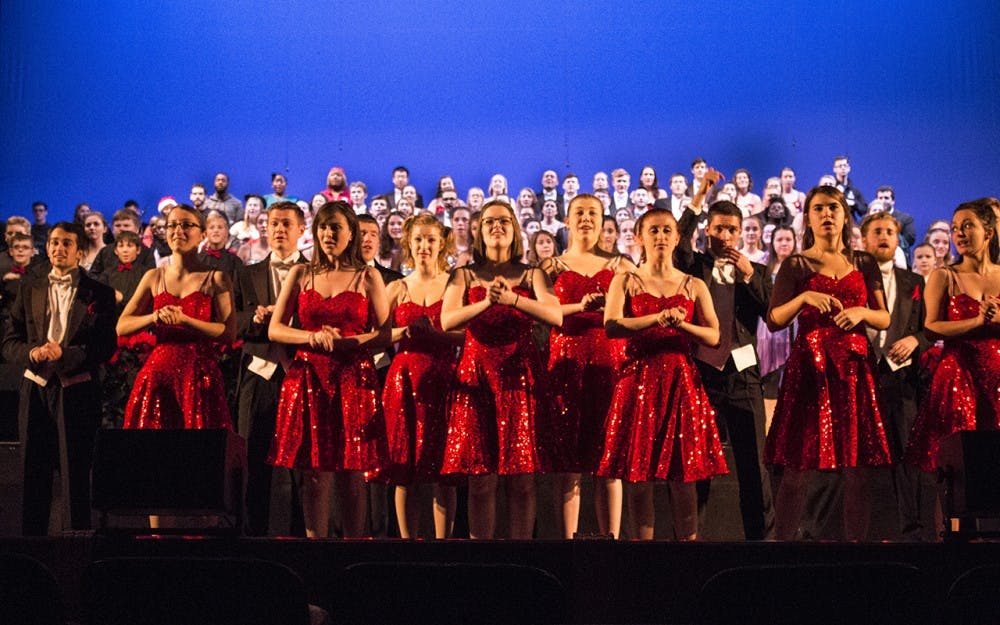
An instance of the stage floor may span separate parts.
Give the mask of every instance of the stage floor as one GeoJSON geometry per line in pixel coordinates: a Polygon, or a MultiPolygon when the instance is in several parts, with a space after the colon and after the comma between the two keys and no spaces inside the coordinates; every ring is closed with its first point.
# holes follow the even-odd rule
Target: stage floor
{"type": "MultiPolygon", "coordinates": [[[[0,540],[0,551],[29,554],[50,567],[58,579],[67,618],[79,620],[81,612],[80,579],[90,561],[120,556],[223,557],[250,557],[281,562],[299,573],[307,585],[311,601],[336,615],[344,596],[344,568],[358,562],[419,562],[508,563],[527,565],[546,570],[559,580],[568,592],[570,623],[691,623],[696,599],[703,584],[716,572],[732,567],[752,565],[864,562],[896,562],[914,565],[928,577],[932,591],[927,600],[933,605],[943,604],[949,586],[961,573],[978,565],[1000,563],[1000,542],[917,544],[893,543],[848,544],[844,543],[646,542],[577,539],[572,541],[485,541],[317,540],[266,538],[107,537],[81,533],[52,538],[0,540]]],[[[406,592],[403,588],[383,587],[370,589],[373,602],[382,594],[406,592]]]]}

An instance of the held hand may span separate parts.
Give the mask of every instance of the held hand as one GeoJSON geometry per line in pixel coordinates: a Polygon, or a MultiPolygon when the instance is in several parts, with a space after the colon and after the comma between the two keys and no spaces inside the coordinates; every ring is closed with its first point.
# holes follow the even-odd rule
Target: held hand
{"type": "Polygon", "coordinates": [[[808,305],[816,308],[823,313],[828,313],[834,310],[843,310],[843,306],[841,302],[833,296],[827,294],[814,291],[806,291],[802,293],[804,305],[808,305]]]}
{"type": "Polygon", "coordinates": [[[753,274],[753,267],[749,258],[734,248],[727,248],[724,253],[724,258],[730,261],[734,264],[736,270],[740,275],[741,279],[745,279],[753,274]]]}
{"type": "Polygon", "coordinates": [[[852,329],[862,322],[867,311],[866,307],[851,307],[840,311],[833,319],[837,326],[843,330],[847,331],[852,329]]]}
{"type": "Polygon", "coordinates": [[[703,178],[704,182],[708,186],[705,188],[710,188],[725,180],[724,174],[713,168],[708,168],[703,178]]]}
{"type": "Polygon", "coordinates": [[[167,305],[154,312],[154,315],[157,322],[169,325],[174,325],[182,323],[186,316],[179,305],[167,305]]]}
{"type": "Polygon", "coordinates": [[[425,336],[433,332],[433,328],[431,324],[430,319],[426,316],[422,316],[412,321],[407,327],[407,335],[412,337],[421,336],[425,336]]]}
{"type": "Polygon", "coordinates": [[[255,310],[253,318],[253,323],[260,325],[264,324],[267,320],[273,310],[273,307],[267,307],[258,305],[255,310]]]}
{"type": "Polygon", "coordinates": [[[502,278],[498,277],[491,283],[490,290],[490,299],[493,303],[497,303],[505,305],[513,306],[517,298],[517,294],[513,292],[508,283],[502,278]]]}
{"type": "Polygon", "coordinates": [[[979,315],[984,324],[993,323],[1000,321],[1000,316],[998,316],[998,312],[1000,312],[1000,298],[994,296],[984,297],[980,304],[980,313],[979,315]]]}
{"type": "Polygon", "coordinates": [[[905,362],[912,354],[918,345],[918,340],[913,336],[907,336],[896,341],[892,346],[887,354],[888,359],[897,364],[905,362]]]}
{"type": "Polygon", "coordinates": [[[605,301],[605,295],[600,292],[594,292],[583,295],[585,296],[579,301],[584,311],[593,311],[600,310],[603,308],[605,301]]]}

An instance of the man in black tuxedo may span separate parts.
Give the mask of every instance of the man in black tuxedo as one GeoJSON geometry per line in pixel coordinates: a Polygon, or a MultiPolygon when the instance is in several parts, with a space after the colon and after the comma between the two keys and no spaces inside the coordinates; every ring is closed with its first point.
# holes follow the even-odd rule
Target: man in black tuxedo
{"type": "Polygon", "coordinates": [[[703,185],[678,224],[680,243],[676,251],[675,265],[684,272],[702,279],[708,285],[720,324],[720,344],[715,348],[700,346],[695,351],[696,361],[710,401],[717,414],[720,431],[726,434],[734,456],[739,487],[740,507],[746,540],[761,540],[767,538],[772,530],[773,514],[770,485],[762,465],[765,418],[761,378],[756,351],[756,325],[766,316],[772,283],[765,276],[765,266],[751,262],[734,248],[741,232],[742,213],[736,205],[727,201],[715,202],[708,211],[706,254],[691,250],[690,241],[699,219],[703,200],[718,173],[709,172],[703,185]]]}
{"type": "MultiPolygon", "coordinates": [[[[275,429],[276,414],[282,381],[294,355],[286,346],[271,342],[268,338],[268,325],[284,280],[293,264],[307,261],[297,249],[297,242],[304,232],[304,215],[297,203],[279,202],[268,207],[267,222],[269,253],[260,263],[238,267],[234,283],[234,293],[238,337],[244,341],[238,388],[239,433],[247,439],[248,478],[247,489],[247,530],[252,535],[265,536],[268,532],[273,467],[266,462],[275,429]]],[[[293,508],[290,513],[294,519],[301,515],[293,481],[293,508]]]]}
{"type": "Polygon", "coordinates": [[[553,170],[546,170],[543,174],[541,180],[541,189],[536,192],[535,210],[536,216],[541,216],[541,212],[542,206],[546,200],[555,200],[557,208],[557,219],[563,219],[563,193],[560,192],[558,187],[559,183],[558,174],[553,170]]]}
{"type": "Polygon", "coordinates": [[[61,475],[63,499],[68,503],[68,519],[73,529],[89,529],[91,524],[90,481],[94,442],[101,419],[101,391],[98,368],[113,355],[116,343],[115,324],[116,315],[114,290],[89,277],[78,265],[85,256],[88,240],[81,225],[61,221],[51,228],[46,245],[51,271],[47,276],[22,282],[5,327],[2,348],[5,360],[23,366],[19,406],[21,437],[24,447],[24,472],[23,531],[25,535],[45,535],[48,529],[51,507],[53,474],[57,469],[61,475]]]}
{"type": "Polygon", "coordinates": [[[917,391],[919,384],[919,356],[931,346],[924,334],[923,278],[917,274],[895,266],[893,262],[900,234],[900,224],[892,214],[884,212],[866,216],[861,225],[865,250],[876,258],[882,271],[887,307],[891,317],[890,327],[886,331],[867,330],[869,342],[877,360],[880,392],[879,403],[893,458],[893,482],[899,519],[899,532],[905,540],[934,540],[933,510],[935,503],[934,488],[920,470],[901,462],[917,411],[917,391]]]}
{"type": "MultiPolygon", "coordinates": [[[[397,202],[402,198],[403,189],[410,184],[409,179],[409,170],[404,166],[401,165],[394,168],[392,176],[393,185],[393,189],[387,193],[383,194],[390,210],[395,210],[397,202]]],[[[421,194],[417,193],[415,206],[418,208],[424,208],[424,202],[421,194]]]]}

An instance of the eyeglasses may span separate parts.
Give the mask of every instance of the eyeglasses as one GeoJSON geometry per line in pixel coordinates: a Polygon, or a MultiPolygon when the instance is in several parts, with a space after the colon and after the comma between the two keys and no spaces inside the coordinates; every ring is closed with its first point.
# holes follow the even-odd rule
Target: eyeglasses
{"type": "Polygon", "coordinates": [[[193,222],[189,222],[185,221],[183,222],[170,222],[166,224],[166,230],[175,230],[179,228],[185,231],[189,230],[193,228],[201,228],[200,224],[193,222]]]}
{"type": "Polygon", "coordinates": [[[505,228],[512,226],[513,222],[512,218],[506,217],[498,217],[494,218],[485,218],[481,220],[482,226],[490,230],[493,226],[498,224],[505,228]]]}

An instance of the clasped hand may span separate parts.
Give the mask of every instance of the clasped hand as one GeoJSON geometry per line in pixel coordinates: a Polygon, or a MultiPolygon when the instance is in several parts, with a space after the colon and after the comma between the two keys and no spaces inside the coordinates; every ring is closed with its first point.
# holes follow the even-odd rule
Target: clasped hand
{"type": "Polygon", "coordinates": [[[339,329],[325,324],[321,329],[310,333],[309,338],[309,343],[310,347],[330,352],[334,350],[334,341],[341,339],[342,335],[339,329]]]}
{"type": "Polygon", "coordinates": [[[425,336],[432,333],[434,329],[428,316],[423,316],[414,320],[406,327],[405,334],[410,337],[425,336]]]}
{"type": "Polygon", "coordinates": [[[255,310],[253,318],[253,323],[258,324],[264,324],[273,312],[275,306],[271,305],[267,306],[258,305],[255,310]]]}
{"type": "Polygon", "coordinates": [[[488,288],[488,297],[491,303],[496,304],[512,305],[515,303],[517,296],[512,290],[506,280],[498,276],[493,279],[488,288]]]}
{"type": "Polygon", "coordinates": [[[183,323],[187,318],[180,305],[167,305],[154,311],[154,322],[169,325],[174,325],[183,323]]]}
{"type": "Polygon", "coordinates": [[[605,294],[600,292],[586,293],[580,301],[583,311],[595,311],[603,309],[605,302],[605,294]]]}
{"type": "Polygon", "coordinates": [[[984,299],[980,303],[980,315],[982,318],[984,323],[993,323],[998,321],[998,312],[1000,312],[1000,297],[994,296],[984,296],[984,299]]]}
{"type": "Polygon", "coordinates": [[[666,309],[660,312],[657,318],[657,323],[663,327],[676,327],[685,320],[687,312],[685,308],[680,306],[666,309]]]}
{"type": "Polygon", "coordinates": [[[43,345],[35,348],[29,353],[30,358],[36,363],[45,362],[55,362],[62,358],[62,348],[57,342],[49,341],[43,345]]]}

